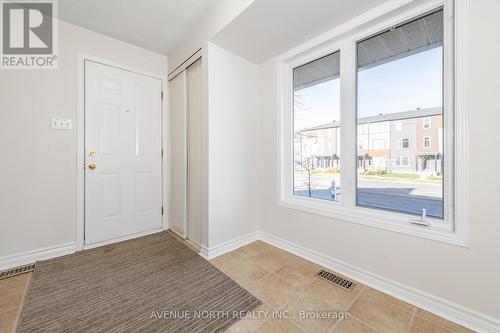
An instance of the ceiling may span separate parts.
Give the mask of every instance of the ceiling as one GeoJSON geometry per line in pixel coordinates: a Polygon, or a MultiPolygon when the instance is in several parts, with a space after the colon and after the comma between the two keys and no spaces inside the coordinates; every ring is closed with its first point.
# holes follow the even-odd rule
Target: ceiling
{"type": "Polygon", "coordinates": [[[59,16],[62,20],[141,47],[163,54],[167,54],[183,40],[206,12],[219,4],[222,0],[94,0],[64,0],[59,2],[59,16]]]}
{"type": "Polygon", "coordinates": [[[247,9],[215,36],[213,40],[216,44],[256,63],[260,63],[289,49],[315,36],[331,29],[385,2],[385,0],[260,0],[255,0],[247,9]]]}

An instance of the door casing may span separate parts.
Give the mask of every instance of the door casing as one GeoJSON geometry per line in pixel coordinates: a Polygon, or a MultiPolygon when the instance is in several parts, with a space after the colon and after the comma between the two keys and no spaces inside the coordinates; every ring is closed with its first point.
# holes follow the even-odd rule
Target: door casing
{"type": "Polygon", "coordinates": [[[169,131],[168,88],[166,75],[154,73],[133,67],[79,52],[77,55],[77,115],[76,119],[77,151],[77,209],[76,250],[79,251],[104,245],[161,231],[168,229],[168,223],[169,201],[170,193],[168,184],[170,183],[170,146],[169,131]],[[162,217],[162,228],[142,233],[101,242],[86,246],[84,242],[85,220],[85,180],[84,176],[85,156],[84,124],[85,100],[85,61],[92,61],[105,65],[147,76],[161,80],[162,84],[163,99],[161,105],[161,120],[162,118],[161,136],[163,153],[162,162],[162,199],[164,210],[162,217]]]}

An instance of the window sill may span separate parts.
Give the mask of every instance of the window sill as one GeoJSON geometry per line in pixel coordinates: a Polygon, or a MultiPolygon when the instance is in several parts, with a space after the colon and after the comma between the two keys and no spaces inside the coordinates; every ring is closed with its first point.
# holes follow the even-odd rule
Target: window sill
{"type": "Polygon", "coordinates": [[[452,222],[432,219],[429,226],[424,226],[411,223],[409,220],[419,218],[415,216],[399,213],[395,213],[367,208],[359,207],[348,208],[341,203],[312,198],[305,198],[292,195],[288,195],[278,199],[278,206],[312,214],[331,218],[337,220],[354,223],[370,227],[441,242],[463,247],[469,247],[468,243],[457,235],[450,227],[452,222]]]}

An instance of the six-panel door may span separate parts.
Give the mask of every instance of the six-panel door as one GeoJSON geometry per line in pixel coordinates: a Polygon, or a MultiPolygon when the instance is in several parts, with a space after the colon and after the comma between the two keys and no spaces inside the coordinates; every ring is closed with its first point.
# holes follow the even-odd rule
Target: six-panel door
{"type": "Polygon", "coordinates": [[[161,169],[161,80],[86,60],[85,67],[85,240],[86,245],[150,231],[161,227],[162,188],[161,169]]]}

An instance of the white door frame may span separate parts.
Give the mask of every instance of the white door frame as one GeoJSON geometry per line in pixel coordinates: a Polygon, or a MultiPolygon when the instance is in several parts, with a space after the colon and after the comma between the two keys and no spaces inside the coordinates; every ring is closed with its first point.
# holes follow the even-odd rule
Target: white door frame
{"type": "Polygon", "coordinates": [[[140,236],[159,232],[168,229],[169,196],[170,164],[170,145],[169,126],[168,91],[167,76],[163,74],[148,72],[131,66],[125,65],[90,55],[79,52],[77,54],[77,115],[76,120],[77,150],[77,199],[76,250],[78,251],[140,236]],[[91,61],[112,67],[132,72],[161,80],[163,96],[161,111],[162,126],[161,135],[163,153],[162,160],[162,173],[161,177],[162,185],[162,199],[164,210],[162,217],[162,227],[157,229],[140,234],[136,234],[115,239],[86,246],[84,242],[85,218],[85,204],[84,200],[85,194],[84,168],[85,158],[84,124],[85,100],[85,61],[91,61]]]}

